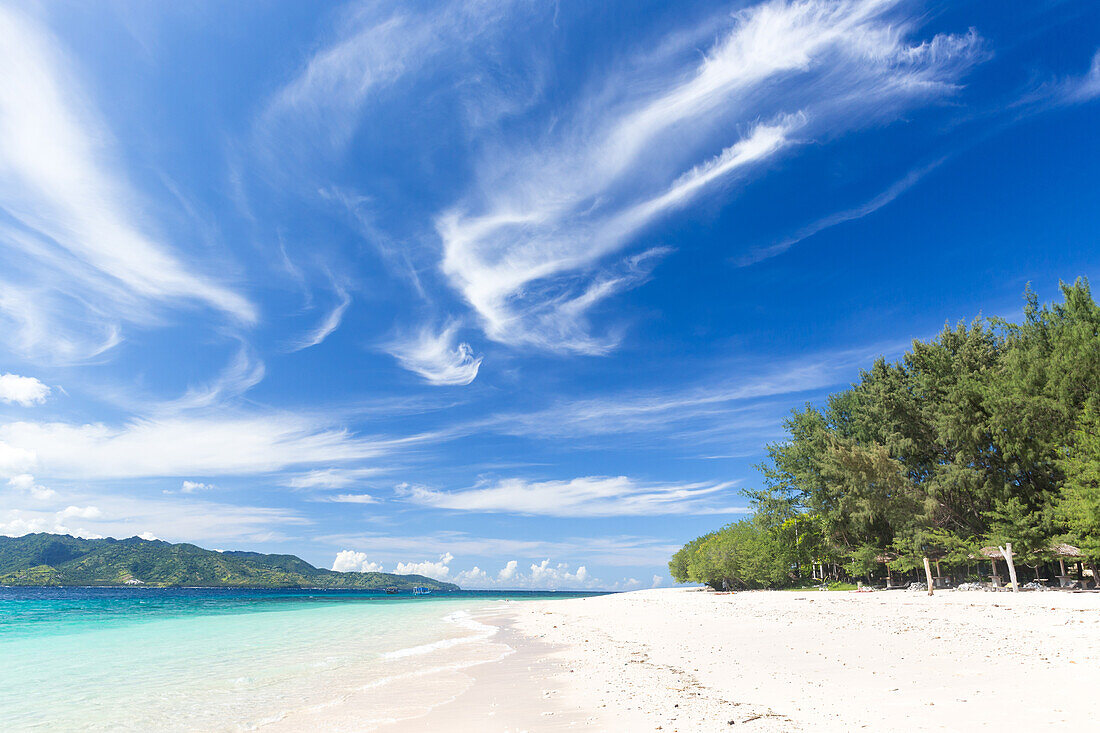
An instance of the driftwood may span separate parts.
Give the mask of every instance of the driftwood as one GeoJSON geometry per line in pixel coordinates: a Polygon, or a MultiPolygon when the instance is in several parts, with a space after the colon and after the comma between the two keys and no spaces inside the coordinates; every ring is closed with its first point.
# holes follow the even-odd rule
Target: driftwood
{"type": "Polygon", "coordinates": [[[1013,560],[1012,549],[1011,543],[1006,542],[1005,546],[998,548],[1005,560],[1009,570],[1010,579],[1012,586],[1013,592],[1020,592],[1013,560]]]}
{"type": "Polygon", "coordinates": [[[924,566],[926,573],[927,589],[929,597],[930,596],[934,595],[934,591],[933,586],[934,586],[932,574],[928,557],[924,557],[923,560],[924,566]]]}

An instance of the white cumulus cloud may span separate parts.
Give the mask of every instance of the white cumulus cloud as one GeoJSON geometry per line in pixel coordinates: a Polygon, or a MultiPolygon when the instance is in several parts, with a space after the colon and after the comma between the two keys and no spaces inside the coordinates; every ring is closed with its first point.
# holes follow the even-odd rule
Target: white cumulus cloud
{"type": "Polygon", "coordinates": [[[498,573],[497,578],[501,581],[505,581],[510,580],[515,577],[518,567],[518,561],[514,560],[510,560],[506,564],[498,573]]]}
{"type": "Polygon", "coordinates": [[[383,565],[370,561],[365,553],[348,550],[342,550],[336,556],[332,568],[333,571],[342,572],[383,572],[383,565]]]}
{"type": "Polygon", "coordinates": [[[9,487],[30,494],[33,498],[41,500],[48,500],[56,497],[56,491],[37,484],[33,475],[29,474],[20,474],[12,477],[8,482],[9,487]]]}
{"type": "Polygon", "coordinates": [[[25,377],[9,373],[0,375],[0,401],[10,404],[16,404],[27,407],[44,402],[51,391],[49,387],[33,377],[25,377]]]}
{"type": "Polygon", "coordinates": [[[408,562],[399,562],[394,572],[398,574],[416,574],[439,580],[446,580],[451,572],[449,565],[454,558],[452,554],[448,552],[440,555],[438,561],[408,562]]]}
{"type": "Polygon", "coordinates": [[[99,508],[92,506],[81,507],[75,506],[69,506],[57,514],[59,519],[75,518],[90,519],[96,519],[101,517],[102,513],[99,508]]]}

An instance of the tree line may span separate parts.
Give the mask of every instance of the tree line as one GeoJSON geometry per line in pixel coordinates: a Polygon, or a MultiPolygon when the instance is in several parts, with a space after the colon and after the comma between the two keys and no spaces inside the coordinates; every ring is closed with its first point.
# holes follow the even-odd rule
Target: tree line
{"type": "Polygon", "coordinates": [[[1084,278],[1070,284],[1060,284],[1062,301],[1041,305],[1029,285],[1022,322],[980,318],[945,328],[935,339],[915,342],[899,361],[876,360],[849,389],[829,396],[822,405],[794,410],[784,424],[787,439],[767,446],[762,489],[749,492],[753,515],[690,541],[674,555],[668,567],[675,580],[748,588],[802,583],[823,566],[853,579],[880,576],[889,568],[902,573],[921,567],[927,555],[963,574],[978,569],[983,547],[1012,543],[1018,564],[1029,565],[1038,573],[1056,560],[1058,542],[1075,546],[1091,568],[1100,558],[1100,311],[1084,278]]]}

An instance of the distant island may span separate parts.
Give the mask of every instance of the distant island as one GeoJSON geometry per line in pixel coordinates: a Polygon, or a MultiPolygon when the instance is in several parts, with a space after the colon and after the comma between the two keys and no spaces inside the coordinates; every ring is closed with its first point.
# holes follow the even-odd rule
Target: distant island
{"type": "Polygon", "coordinates": [[[36,533],[18,537],[0,537],[0,586],[112,586],[353,589],[373,590],[387,588],[406,590],[419,586],[438,591],[458,591],[459,586],[418,575],[399,575],[376,572],[339,572],[317,568],[295,556],[237,551],[211,551],[189,544],[131,538],[82,539],[68,535],[36,533]]]}

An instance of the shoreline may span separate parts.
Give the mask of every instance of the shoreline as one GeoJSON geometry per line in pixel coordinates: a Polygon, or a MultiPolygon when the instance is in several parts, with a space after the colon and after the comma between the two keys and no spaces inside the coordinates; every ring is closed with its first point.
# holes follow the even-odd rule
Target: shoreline
{"type": "Polygon", "coordinates": [[[503,659],[465,670],[471,681],[465,692],[420,717],[382,728],[386,731],[446,730],[451,731],[498,730],[714,731],[746,728],[755,731],[847,731],[864,728],[877,731],[1086,730],[1095,722],[1093,694],[1100,679],[1100,594],[938,592],[935,596],[905,591],[885,593],[758,591],[721,595],[696,589],[663,589],[577,599],[525,602],[479,619],[501,628],[494,640],[516,650],[503,659]]]}

